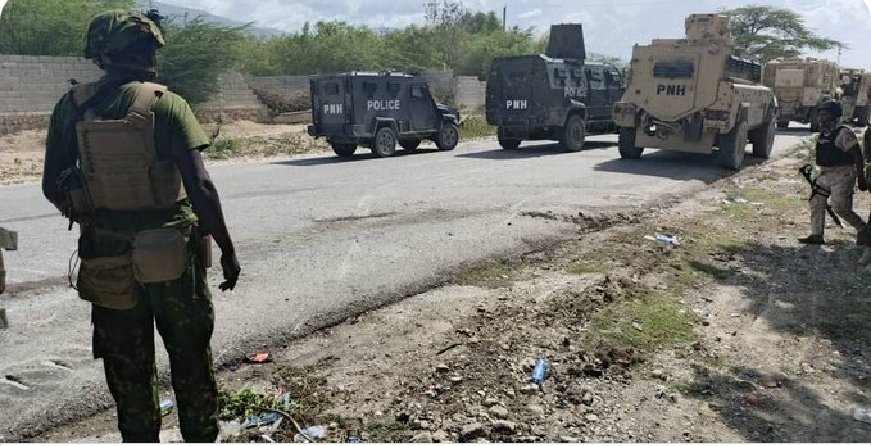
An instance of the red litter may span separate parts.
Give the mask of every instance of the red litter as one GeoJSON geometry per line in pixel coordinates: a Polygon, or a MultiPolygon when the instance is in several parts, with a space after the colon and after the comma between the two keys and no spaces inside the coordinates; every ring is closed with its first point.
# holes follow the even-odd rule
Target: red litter
{"type": "Polygon", "coordinates": [[[257,353],[253,355],[246,358],[246,362],[250,363],[259,364],[272,363],[273,359],[270,353],[257,353]]]}

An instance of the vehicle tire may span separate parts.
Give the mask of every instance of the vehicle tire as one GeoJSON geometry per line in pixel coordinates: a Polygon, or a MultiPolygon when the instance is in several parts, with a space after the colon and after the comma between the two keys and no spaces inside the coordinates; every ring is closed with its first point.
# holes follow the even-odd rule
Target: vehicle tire
{"type": "Polygon", "coordinates": [[[776,124],[777,129],[787,129],[789,126],[790,121],[778,121],[776,124]]]}
{"type": "Polygon", "coordinates": [[[582,150],[585,141],[586,133],[586,125],[582,117],[577,114],[572,114],[567,118],[560,140],[560,146],[565,150],[573,152],[578,152],[582,150]]]}
{"type": "Polygon", "coordinates": [[[742,120],[734,127],[730,133],[721,137],[720,140],[718,156],[718,164],[730,170],[739,170],[742,166],[748,141],[747,123],[742,120]]]}
{"type": "Polygon", "coordinates": [[[405,151],[411,152],[416,151],[421,143],[421,140],[417,139],[415,140],[410,140],[400,141],[400,145],[402,146],[405,151]]]}
{"type": "Polygon", "coordinates": [[[506,138],[503,133],[503,129],[499,128],[497,133],[498,135],[498,141],[501,147],[506,150],[514,150],[518,149],[521,144],[522,140],[520,139],[516,139],[506,138]]]}
{"type": "Polygon", "coordinates": [[[644,150],[643,148],[640,148],[635,145],[636,135],[636,129],[629,127],[619,127],[618,146],[619,153],[622,159],[636,159],[640,158],[644,150]]]}
{"type": "Polygon", "coordinates": [[[864,127],[868,125],[869,121],[869,111],[871,111],[871,107],[866,106],[861,108],[856,112],[857,118],[857,125],[860,127],[864,127]]]}
{"type": "Polygon", "coordinates": [[[812,111],[809,116],[810,131],[813,132],[819,132],[820,130],[820,126],[816,110],[812,111]]]}
{"type": "Polygon", "coordinates": [[[436,137],[435,143],[438,149],[442,151],[449,151],[454,150],[459,142],[459,129],[454,123],[444,123],[443,124],[436,137]]]}
{"type": "Polygon", "coordinates": [[[773,148],[776,131],[776,124],[774,120],[771,120],[758,128],[750,132],[750,139],[753,147],[752,152],[754,157],[765,159],[769,158],[773,148]]]}
{"type": "Polygon", "coordinates": [[[393,129],[387,126],[383,126],[377,131],[373,143],[372,151],[379,157],[390,157],[395,155],[397,142],[396,134],[393,129]]]}
{"type": "Polygon", "coordinates": [[[355,144],[346,144],[332,143],[331,146],[336,155],[340,157],[352,157],[356,151],[357,145],[355,144]]]}

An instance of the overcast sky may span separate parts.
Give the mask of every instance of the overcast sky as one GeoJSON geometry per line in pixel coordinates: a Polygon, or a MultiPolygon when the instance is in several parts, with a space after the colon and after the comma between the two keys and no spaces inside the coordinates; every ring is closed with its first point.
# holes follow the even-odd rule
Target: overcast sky
{"type": "MultiPolygon", "coordinates": [[[[585,0],[463,0],[468,9],[501,12],[503,6],[508,6],[508,26],[535,27],[538,33],[544,33],[551,23],[580,22],[584,24],[588,51],[628,58],[633,44],[649,42],[652,38],[680,38],[683,34],[684,18],[691,13],[708,12],[755,3],[791,8],[802,14],[807,24],[821,35],[842,41],[851,47],[841,55],[841,66],[871,68],[871,0],[585,0]]],[[[339,20],[376,27],[396,27],[423,22],[422,0],[160,0],[164,3],[205,10],[213,14],[288,31],[298,31],[306,21],[339,20]]],[[[837,50],[821,55],[832,60],[837,60],[837,50]]]]}

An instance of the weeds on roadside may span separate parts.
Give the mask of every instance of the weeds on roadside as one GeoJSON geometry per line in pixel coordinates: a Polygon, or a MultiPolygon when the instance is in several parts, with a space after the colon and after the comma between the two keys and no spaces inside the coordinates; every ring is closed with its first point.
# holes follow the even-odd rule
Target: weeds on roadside
{"type": "Polygon", "coordinates": [[[493,136],[497,134],[497,128],[489,125],[486,123],[486,119],[480,115],[471,115],[464,119],[461,127],[460,128],[460,136],[461,140],[465,140],[493,136]]]}

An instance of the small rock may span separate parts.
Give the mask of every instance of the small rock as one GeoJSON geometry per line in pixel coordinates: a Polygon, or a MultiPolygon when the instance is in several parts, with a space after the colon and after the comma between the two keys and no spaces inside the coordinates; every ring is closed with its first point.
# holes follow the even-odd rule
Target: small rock
{"type": "Polygon", "coordinates": [[[589,391],[584,393],[581,399],[582,404],[589,406],[593,404],[594,402],[594,395],[590,392],[589,391]]]}
{"type": "Polygon", "coordinates": [[[559,437],[559,441],[562,443],[579,443],[579,440],[573,437],[564,435],[559,437]]]}
{"type": "Polygon", "coordinates": [[[473,423],[463,427],[460,434],[459,439],[462,442],[467,442],[481,437],[486,436],[486,432],[483,426],[479,423],[473,423]]]}
{"type": "Polygon", "coordinates": [[[774,379],[763,379],[760,384],[764,387],[771,389],[780,387],[780,382],[774,379]]]}
{"type": "Polygon", "coordinates": [[[599,417],[597,415],[593,414],[590,414],[585,417],[586,421],[591,423],[599,421],[599,417]]]}
{"type": "Polygon", "coordinates": [[[432,434],[432,439],[436,442],[443,443],[448,442],[450,438],[447,433],[447,432],[441,429],[439,429],[432,434]]]}
{"type": "Polygon", "coordinates": [[[669,394],[669,401],[672,403],[677,403],[679,398],[677,394],[676,393],[673,393],[669,394]]]}
{"type": "Polygon", "coordinates": [[[510,397],[514,397],[515,395],[515,391],[512,389],[509,389],[505,390],[506,395],[510,397]]]}
{"type": "Polygon", "coordinates": [[[651,376],[655,379],[666,381],[667,377],[664,371],[660,369],[656,369],[651,372],[651,376]]]}
{"type": "Polygon", "coordinates": [[[428,432],[424,432],[416,435],[412,438],[411,442],[414,443],[432,443],[434,442],[434,438],[432,434],[428,432]]]}
{"type": "Polygon", "coordinates": [[[528,410],[533,413],[540,416],[545,414],[545,410],[543,407],[536,405],[530,405],[529,407],[528,405],[528,410]]]}
{"type": "Polygon", "coordinates": [[[655,396],[657,399],[661,399],[665,397],[666,395],[666,390],[664,387],[660,386],[659,386],[656,391],[655,396]]]}
{"type": "Polygon", "coordinates": [[[450,370],[450,367],[443,363],[439,363],[435,368],[436,372],[442,373],[446,372],[450,370]]]}
{"type": "Polygon", "coordinates": [[[539,391],[539,386],[538,386],[534,384],[529,384],[525,385],[520,388],[520,392],[523,394],[528,394],[526,395],[538,393],[537,392],[539,391]]]}
{"type": "Polygon", "coordinates": [[[459,383],[463,381],[463,377],[456,375],[452,376],[448,379],[453,383],[459,383]]]}
{"type": "Polygon", "coordinates": [[[509,415],[509,411],[505,408],[500,406],[496,406],[489,408],[488,413],[498,419],[507,419],[509,415]]]}
{"type": "Polygon", "coordinates": [[[489,398],[486,398],[483,403],[484,407],[490,408],[499,404],[499,400],[496,398],[491,398],[493,397],[489,398]]]}
{"type": "Polygon", "coordinates": [[[504,420],[497,420],[492,424],[493,430],[497,432],[510,433],[514,432],[516,429],[516,423],[510,421],[504,420]]]}

